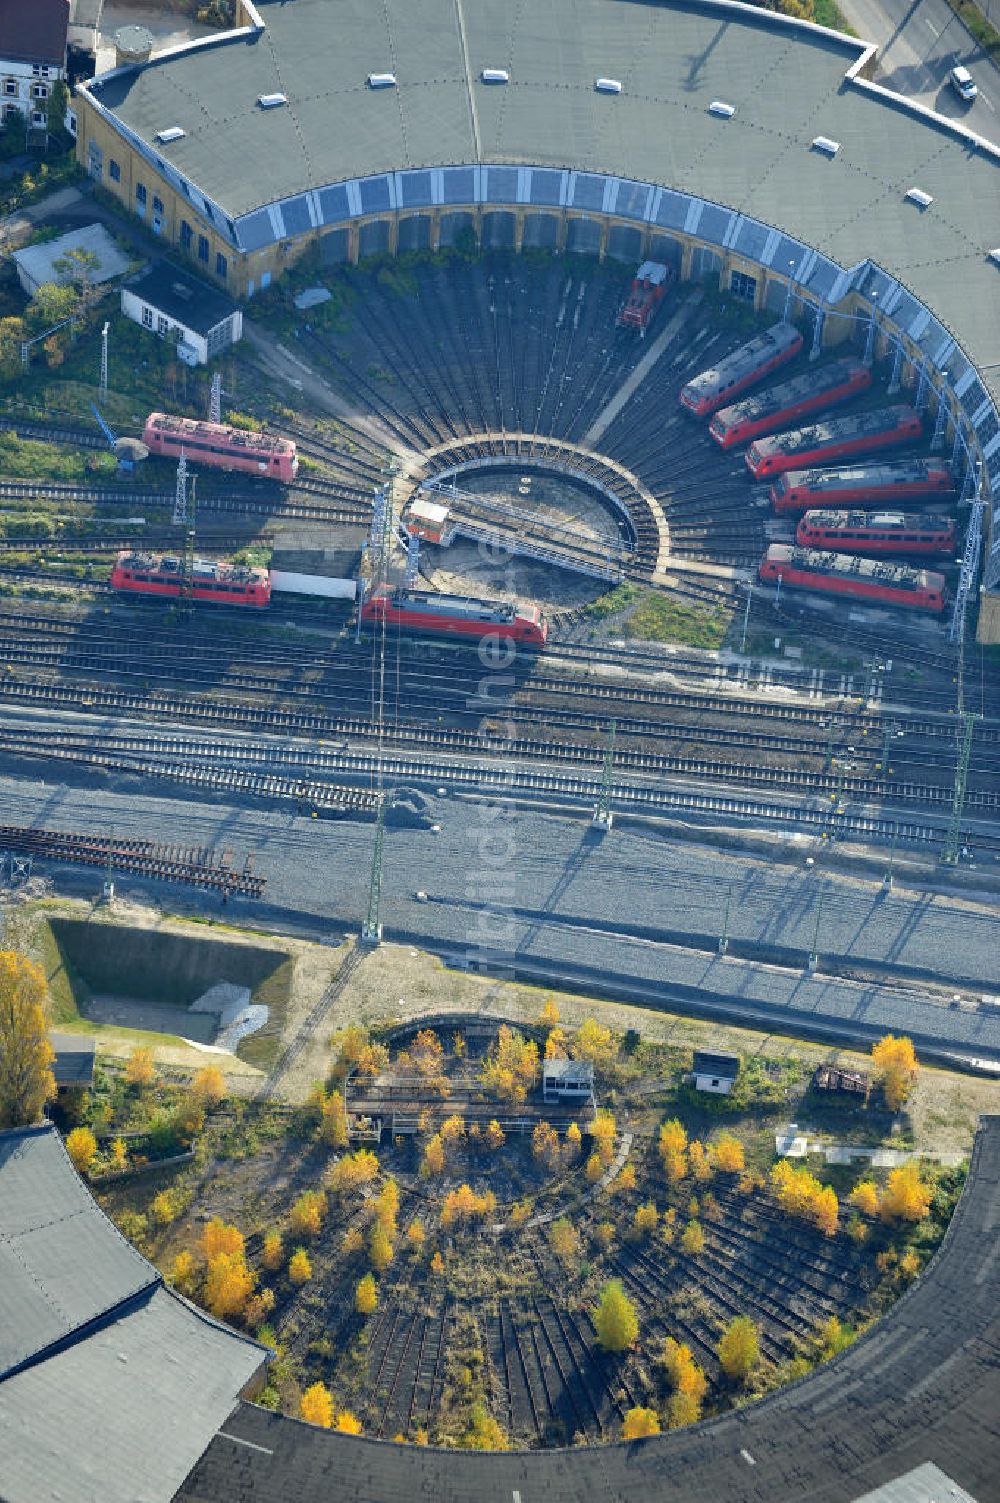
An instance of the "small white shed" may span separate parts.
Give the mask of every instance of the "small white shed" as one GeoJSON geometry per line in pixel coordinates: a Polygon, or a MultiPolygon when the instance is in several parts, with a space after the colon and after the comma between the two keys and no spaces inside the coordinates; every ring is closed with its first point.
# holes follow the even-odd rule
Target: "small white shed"
{"type": "Polygon", "coordinates": [[[689,1077],[698,1091],[727,1095],[731,1092],[739,1073],[740,1061],[738,1056],[695,1051],[693,1061],[693,1068],[689,1077]]]}

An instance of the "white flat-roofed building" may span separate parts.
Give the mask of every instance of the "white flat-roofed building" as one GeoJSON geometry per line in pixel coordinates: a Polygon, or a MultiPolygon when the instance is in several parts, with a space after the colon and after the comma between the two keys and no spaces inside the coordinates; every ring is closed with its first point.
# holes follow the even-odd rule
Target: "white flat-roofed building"
{"type": "Polygon", "coordinates": [[[593,1064],[588,1061],[560,1058],[544,1059],[542,1080],[543,1088],[543,1102],[550,1104],[590,1104],[595,1094],[593,1088],[594,1074],[593,1064]]]}

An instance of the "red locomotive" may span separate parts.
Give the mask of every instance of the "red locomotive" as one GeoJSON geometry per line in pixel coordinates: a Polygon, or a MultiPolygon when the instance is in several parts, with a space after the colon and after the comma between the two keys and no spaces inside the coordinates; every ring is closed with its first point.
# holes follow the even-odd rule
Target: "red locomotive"
{"type": "Polygon", "coordinates": [[[802,335],[791,325],[783,322],[775,325],[728,356],[717,366],[706,369],[686,384],[680,392],[679,401],[684,408],[698,416],[708,416],[799,353],[803,345],[802,335]]]}
{"type": "Polygon", "coordinates": [[[954,498],[954,483],[950,470],[943,464],[925,460],[898,460],[880,464],[828,469],[811,469],[785,472],[770,486],[770,494],[776,512],[795,512],[826,505],[848,506],[867,501],[879,501],[890,504],[913,500],[954,498]]]}
{"type": "Polygon", "coordinates": [[[295,441],[277,436],[153,411],[147,418],[142,439],[152,454],[175,459],[183,453],[190,462],[261,475],[287,483],[294,479],[299,467],[295,441]]]}
{"type": "Polygon", "coordinates": [[[859,510],[808,510],[800,520],[796,532],[796,541],[800,546],[871,555],[906,553],[949,556],[954,554],[956,546],[956,525],[954,519],[946,516],[899,512],[878,512],[859,510]]]}
{"type": "Polygon", "coordinates": [[[361,612],[362,622],[383,621],[387,624],[422,633],[458,635],[479,639],[493,636],[507,638],[533,646],[541,646],[547,638],[547,622],[537,605],[441,594],[380,585],[364,603],[361,612]]]}
{"type": "Polygon", "coordinates": [[[617,322],[621,326],[637,329],[644,335],[658,305],[665,294],[671,275],[665,264],[646,260],[639,267],[632,283],[629,295],[618,316],[617,322]]]}
{"type": "Polygon", "coordinates": [[[746,454],[746,465],[756,480],[807,465],[867,451],[915,441],[921,437],[923,425],[920,414],[910,407],[897,405],[765,437],[752,443],[746,454]]]}
{"type": "Polygon", "coordinates": [[[709,432],[722,449],[729,449],[811,413],[845,401],[869,387],[872,379],[869,367],[854,359],[842,359],[817,370],[801,374],[788,381],[718,411],[710,422],[709,432]]]}
{"type": "Polygon", "coordinates": [[[945,600],[945,579],[941,574],[872,558],[772,544],[760,566],[759,575],[763,582],[783,581],[785,585],[823,593],[840,594],[881,605],[901,606],[939,614],[943,611],[945,600]]]}
{"type": "Polygon", "coordinates": [[[268,571],[261,569],[194,559],[190,579],[185,579],[183,559],[175,557],[124,551],[118,554],[111,576],[112,587],[121,592],[161,598],[180,598],[182,594],[197,602],[265,608],[270,604],[271,586],[268,571]]]}

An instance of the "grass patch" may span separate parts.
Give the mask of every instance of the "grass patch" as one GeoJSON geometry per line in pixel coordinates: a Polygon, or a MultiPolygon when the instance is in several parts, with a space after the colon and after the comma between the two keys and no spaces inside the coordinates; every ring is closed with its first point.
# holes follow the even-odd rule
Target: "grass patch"
{"type": "Polygon", "coordinates": [[[80,451],[38,441],[21,439],[11,432],[2,432],[0,436],[0,472],[19,479],[45,481],[76,481],[100,477],[114,477],[117,468],[115,458],[109,452],[84,450],[80,451]]]}
{"type": "Polygon", "coordinates": [[[832,0],[815,0],[814,7],[814,19],[817,24],[852,36],[856,34],[837,4],[832,0]]]}
{"type": "Polygon", "coordinates": [[[682,604],[667,595],[648,590],[643,593],[624,626],[625,635],[630,638],[676,644],[711,650],[721,647],[729,627],[730,613],[721,606],[705,609],[682,604]]]}
{"type": "Polygon", "coordinates": [[[1000,61],[1000,33],[985,17],[972,0],[947,0],[951,10],[958,16],[984,52],[995,62],[1000,61]]]}
{"type": "Polygon", "coordinates": [[[623,583],[585,606],[584,614],[593,620],[604,620],[636,602],[642,594],[640,587],[629,583],[623,583]]]}

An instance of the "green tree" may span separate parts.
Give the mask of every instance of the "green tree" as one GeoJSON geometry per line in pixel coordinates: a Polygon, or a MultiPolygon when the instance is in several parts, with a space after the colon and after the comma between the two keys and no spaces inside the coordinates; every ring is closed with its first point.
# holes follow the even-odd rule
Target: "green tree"
{"type": "Polygon", "coordinates": [[[594,1317],[594,1321],[599,1343],[608,1351],[621,1352],[632,1346],[638,1337],[639,1323],[635,1308],[625,1293],[620,1280],[611,1278],[604,1286],[594,1317]]]}
{"type": "Polygon", "coordinates": [[[0,951],[0,1128],[29,1125],[38,1119],[46,1102],[55,1095],[55,1083],[51,1068],[54,1053],[48,1041],[46,1012],[47,994],[45,976],[39,967],[15,951],[0,951]]]}
{"type": "Polygon", "coordinates": [[[48,282],[40,285],[32,297],[26,313],[26,321],[30,330],[35,333],[39,333],[71,317],[77,311],[78,295],[73,287],[55,282],[48,282]]]}

